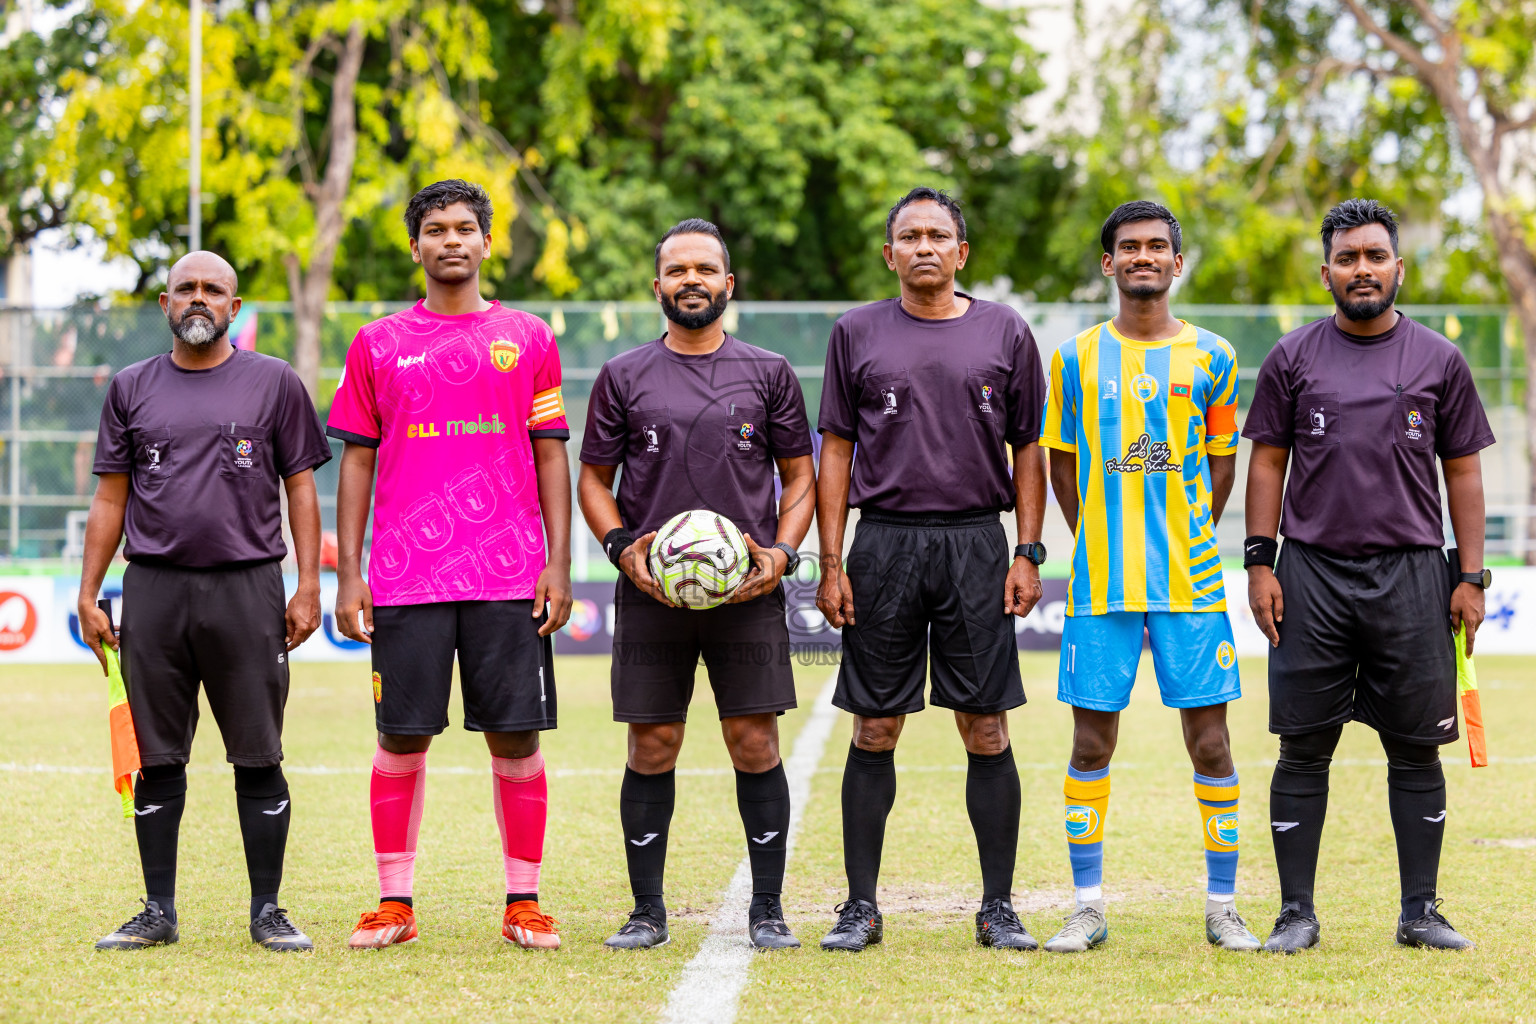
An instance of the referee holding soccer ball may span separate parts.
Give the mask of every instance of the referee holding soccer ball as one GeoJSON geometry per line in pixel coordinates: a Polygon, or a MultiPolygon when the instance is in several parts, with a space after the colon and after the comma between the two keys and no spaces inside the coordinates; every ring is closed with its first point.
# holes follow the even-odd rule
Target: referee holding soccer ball
{"type": "Polygon", "coordinates": [[[1245,556],[1252,613],[1274,646],[1268,658],[1272,730],[1282,738],[1271,790],[1271,818],[1283,907],[1264,950],[1291,953],[1317,944],[1320,928],[1313,904],[1313,884],[1327,803],[1330,760],[1346,722],[1356,720],[1376,728],[1387,756],[1388,805],[1397,843],[1402,903],[1395,939],[1403,945],[1462,950],[1473,946],[1439,913],[1435,890],[1448,805],[1438,746],[1458,739],[1453,630],[1463,630],[1470,655],[1491,574],[1483,568],[1484,506],[1479,451],[1495,442],[1464,357],[1449,340],[1394,309],[1404,274],[1394,215],[1376,201],[1353,198],[1331,209],[1322,222],[1323,282],[1333,295],[1336,312],[1283,336],[1263,364],[1243,434],[1253,442],[1247,487],[1245,556]],[[1442,473],[1461,566],[1452,579],[1444,553],[1437,457],[1442,473]],[[1286,537],[1277,557],[1276,529],[1286,537]]]}
{"type": "Polygon", "coordinates": [[[629,756],[620,794],[620,813],[634,903],[629,919],[605,944],[614,949],[649,948],[668,942],[662,881],[675,795],[675,770],[700,655],[706,664],[734,771],[754,882],[748,930],[755,948],[797,948],[780,906],[790,812],[788,784],[779,754],[777,716],[796,704],[781,576],[793,571],[816,504],[813,450],[801,388],[786,359],[727,335],[720,322],[734,285],[726,246],[715,224],[690,218],[669,229],[657,246],[653,288],[668,323],[664,336],[608,360],[594,382],[582,448],[578,496],[586,521],[619,569],[611,682],[615,720],[628,723],[629,756]],[[646,565],[657,529],[678,513],[696,509],[720,513],[745,534],[755,570],[726,603],[705,611],[670,605],[646,565]],[[782,494],[775,504],[775,464],[782,494]],[[622,464],[616,500],[612,489],[622,464]]]}

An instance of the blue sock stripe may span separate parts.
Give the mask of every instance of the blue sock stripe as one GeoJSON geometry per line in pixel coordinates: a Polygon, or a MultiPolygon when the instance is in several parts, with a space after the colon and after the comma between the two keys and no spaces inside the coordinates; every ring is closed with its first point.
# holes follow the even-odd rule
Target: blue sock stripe
{"type": "Polygon", "coordinates": [[[1069,764],[1067,771],[1068,776],[1076,780],[1086,782],[1099,781],[1109,776],[1110,766],[1094,771],[1080,771],[1069,764]]]}
{"type": "Polygon", "coordinates": [[[1208,892],[1219,894],[1235,894],[1235,882],[1239,853],[1235,851],[1212,851],[1205,851],[1208,874],[1208,892]]]}
{"type": "Polygon", "coordinates": [[[1230,776],[1223,778],[1217,778],[1205,776],[1197,772],[1193,774],[1194,783],[1210,786],[1234,786],[1239,784],[1239,775],[1234,771],[1230,776]]]}
{"type": "Polygon", "coordinates": [[[1081,844],[1069,843],[1069,858],[1076,888],[1086,888],[1102,884],[1103,870],[1103,841],[1095,843],[1081,844]]]}

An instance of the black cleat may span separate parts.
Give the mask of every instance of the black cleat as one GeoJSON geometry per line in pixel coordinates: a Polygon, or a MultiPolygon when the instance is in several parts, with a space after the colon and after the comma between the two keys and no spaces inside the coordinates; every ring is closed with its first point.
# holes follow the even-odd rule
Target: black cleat
{"type": "Polygon", "coordinates": [[[1284,903],[1280,914],[1271,933],[1261,947],[1262,951],[1292,954],[1317,945],[1320,933],[1320,924],[1315,915],[1303,911],[1298,903],[1284,903]]]}
{"type": "Polygon", "coordinates": [[[248,926],[252,941],[269,950],[277,952],[296,951],[313,951],[314,943],[290,921],[285,910],[267,902],[260,915],[248,926]]]}
{"type": "Polygon", "coordinates": [[[994,899],[983,904],[975,919],[975,934],[977,943],[985,947],[1031,951],[1039,949],[1039,944],[1026,930],[1008,900],[994,899]]]}
{"type": "Polygon", "coordinates": [[[1412,921],[1400,919],[1396,933],[1396,941],[1400,944],[1412,947],[1423,947],[1447,950],[1468,950],[1474,948],[1474,943],[1460,934],[1439,911],[1442,899],[1424,903],[1424,915],[1412,921]]]}
{"type": "Polygon", "coordinates": [[[785,921],[781,903],[775,898],[768,906],[765,912],[749,920],[749,936],[751,944],[755,949],[764,950],[791,949],[800,948],[800,942],[791,932],[785,921]]]}
{"type": "Polygon", "coordinates": [[[648,904],[644,904],[631,912],[627,921],[618,932],[603,942],[607,948],[620,950],[654,948],[667,944],[670,940],[664,914],[648,904]]]}
{"type": "Polygon", "coordinates": [[[95,948],[100,950],[119,949],[136,949],[173,944],[179,941],[179,931],[174,921],[162,913],[158,904],[151,901],[141,900],[145,908],[116,930],[95,943],[95,948]]]}
{"type": "Polygon", "coordinates": [[[875,905],[864,900],[851,898],[833,909],[840,915],[833,928],[821,941],[821,947],[825,950],[860,952],[868,946],[880,943],[883,938],[883,917],[875,905]]]}

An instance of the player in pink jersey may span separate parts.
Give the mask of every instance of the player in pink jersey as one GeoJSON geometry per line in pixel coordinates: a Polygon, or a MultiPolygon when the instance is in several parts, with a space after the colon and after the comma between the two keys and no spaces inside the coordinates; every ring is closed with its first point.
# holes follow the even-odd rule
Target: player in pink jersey
{"type": "Polygon", "coordinates": [[[547,788],[538,732],[557,727],[551,637],[570,616],[570,490],[559,356],[552,332],[540,319],[482,299],[477,271],[490,246],[491,203],[481,187],[451,179],[423,188],[406,207],[412,254],[426,273],[426,300],[362,328],[351,346],[326,431],[345,442],[337,500],[339,583],[336,618],[346,636],[371,645],[378,742],[371,784],[371,815],[381,894],[379,909],[363,914],[348,943],[355,948],[379,948],[417,938],[412,889],[417,834],[422,812],[426,751],[445,727],[455,653],[459,660],[466,729],[484,732],[492,758],[494,804],[502,836],[507,892],[502,928],[505,939],[525,948],[558,948],[556,923],[539,909],[537,892],[546,821],[547,788]],[[377,483],[368,578],[363,577],[360,558],[376,467],[377,483]]]}

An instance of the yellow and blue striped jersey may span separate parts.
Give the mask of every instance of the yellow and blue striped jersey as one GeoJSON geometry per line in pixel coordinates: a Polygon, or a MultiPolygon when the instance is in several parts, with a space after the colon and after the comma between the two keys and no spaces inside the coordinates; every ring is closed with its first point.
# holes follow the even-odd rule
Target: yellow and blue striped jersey
{"type": "Polygon", "coordinates": [[[1227,340],[1187,323],[1176,337],[1151,343],[1126,339],[1108,321],[1084,331],[1060,347],[1052,357],[1040,444],[1077,455],[1079,513],[1067,609],[1067,615],[1162,611],[1222,611],[1226,606],[1211,506],[1211,476],[1207,455],[1233,455],[1238,439],[1235,417],[1239,385],[1235,355],[1227,340]]]}

